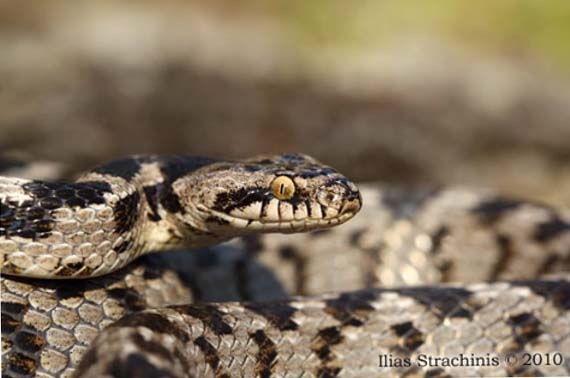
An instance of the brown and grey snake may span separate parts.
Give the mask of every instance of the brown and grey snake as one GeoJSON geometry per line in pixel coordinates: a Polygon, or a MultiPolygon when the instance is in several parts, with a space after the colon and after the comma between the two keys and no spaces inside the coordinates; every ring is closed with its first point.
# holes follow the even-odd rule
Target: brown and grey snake
{"type": "Polygon", "coordinates": [[[496,197],[491,193],[459,189],[409,191],[370,184],[357,187],[337,172],[304,155],[283,155],[235,161],[174,156],[129,158],[92,170],[74,183],[55,183],[0,177],[0,252],[2,256],[2,374],[7,377],[330,377],[570,375],[570,213],[536,204],[496,197]],[[148,256],[146,252],[185,246],[209,246],[238,236],[244,238],[186,253],[168,252],[148,256]],[[362,195],[364,205],[358,216],[340,227],[327,228],[352,218],[360,209],[362,195]],[[314,229],[313,233],[259,235],[268,232],[295,233],[314,229]]]}

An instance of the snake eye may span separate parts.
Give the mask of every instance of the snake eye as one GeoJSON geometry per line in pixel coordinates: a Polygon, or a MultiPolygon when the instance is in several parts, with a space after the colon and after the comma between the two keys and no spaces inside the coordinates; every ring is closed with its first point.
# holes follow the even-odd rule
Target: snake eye
{"type": "Polygon", "coordinates": [[[282,200],[288,200],[292,198],[295,192],[295,185],[292,179],[286,176],[279,176],[274,179],[271,185],[271,189],[273,194],[277,199],[282,200]]]}

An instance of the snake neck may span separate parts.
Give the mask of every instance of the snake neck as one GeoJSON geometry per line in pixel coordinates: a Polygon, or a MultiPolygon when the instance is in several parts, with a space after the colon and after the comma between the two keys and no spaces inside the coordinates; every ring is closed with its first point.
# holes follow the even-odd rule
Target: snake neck
{"type": "Polygon", "coordinates": [[[212,245],[232,239],[232,235],[218,235],[205,228],[198,215],[193,216],[179,206],[176,194],[172,192],[172,187],[168,184],[163,183],[155,186],[142,186],[142,197],[141,210],[139,214],[141,229],[137,234],[139,250],[137,255],[182,248],[197,248],[212,245]]]}

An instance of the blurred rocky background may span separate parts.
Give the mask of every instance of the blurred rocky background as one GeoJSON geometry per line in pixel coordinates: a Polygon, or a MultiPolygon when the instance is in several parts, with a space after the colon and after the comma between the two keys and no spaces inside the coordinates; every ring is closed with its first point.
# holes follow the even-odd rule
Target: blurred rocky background
{"type": "Polygon", "coordinates": [[[302,0],[128,1],[38,1],[20,2],[0,0],[0,149],[3,157],[42,161],[60,161],[80,170],[121,155],[136,153],[179,153],[237,157],[270,152],[297,151],[312,154],[358,180],[377,180],[415,185],[451,184],[495,188],[503,193],[546,201],[557,205],[570,205],[570,1],[508,0],[493,2],[443,1],[433,2],[364,0],[359,2],[302,0]]]}

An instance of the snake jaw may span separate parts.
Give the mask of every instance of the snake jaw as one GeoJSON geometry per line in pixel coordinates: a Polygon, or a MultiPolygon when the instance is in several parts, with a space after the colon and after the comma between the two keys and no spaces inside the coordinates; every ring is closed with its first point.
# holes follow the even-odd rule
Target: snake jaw
{"type": "Polygon", "coordinates": [[[235,236],[256,232],[271,233],[269,232],[289,233],[302,232],[327,228],[344,223],[353,217],[357,213],[353,212],[345,212],[336,216],[328,218],[307,218],[299,220],[281,221],[275,221],[265,222],[257,220],[250,220],[226,214],[218,211],[212,210],[208,219],[211,224],[211,229],[222,227],[229,227],[233,229],[235,236]]]}

